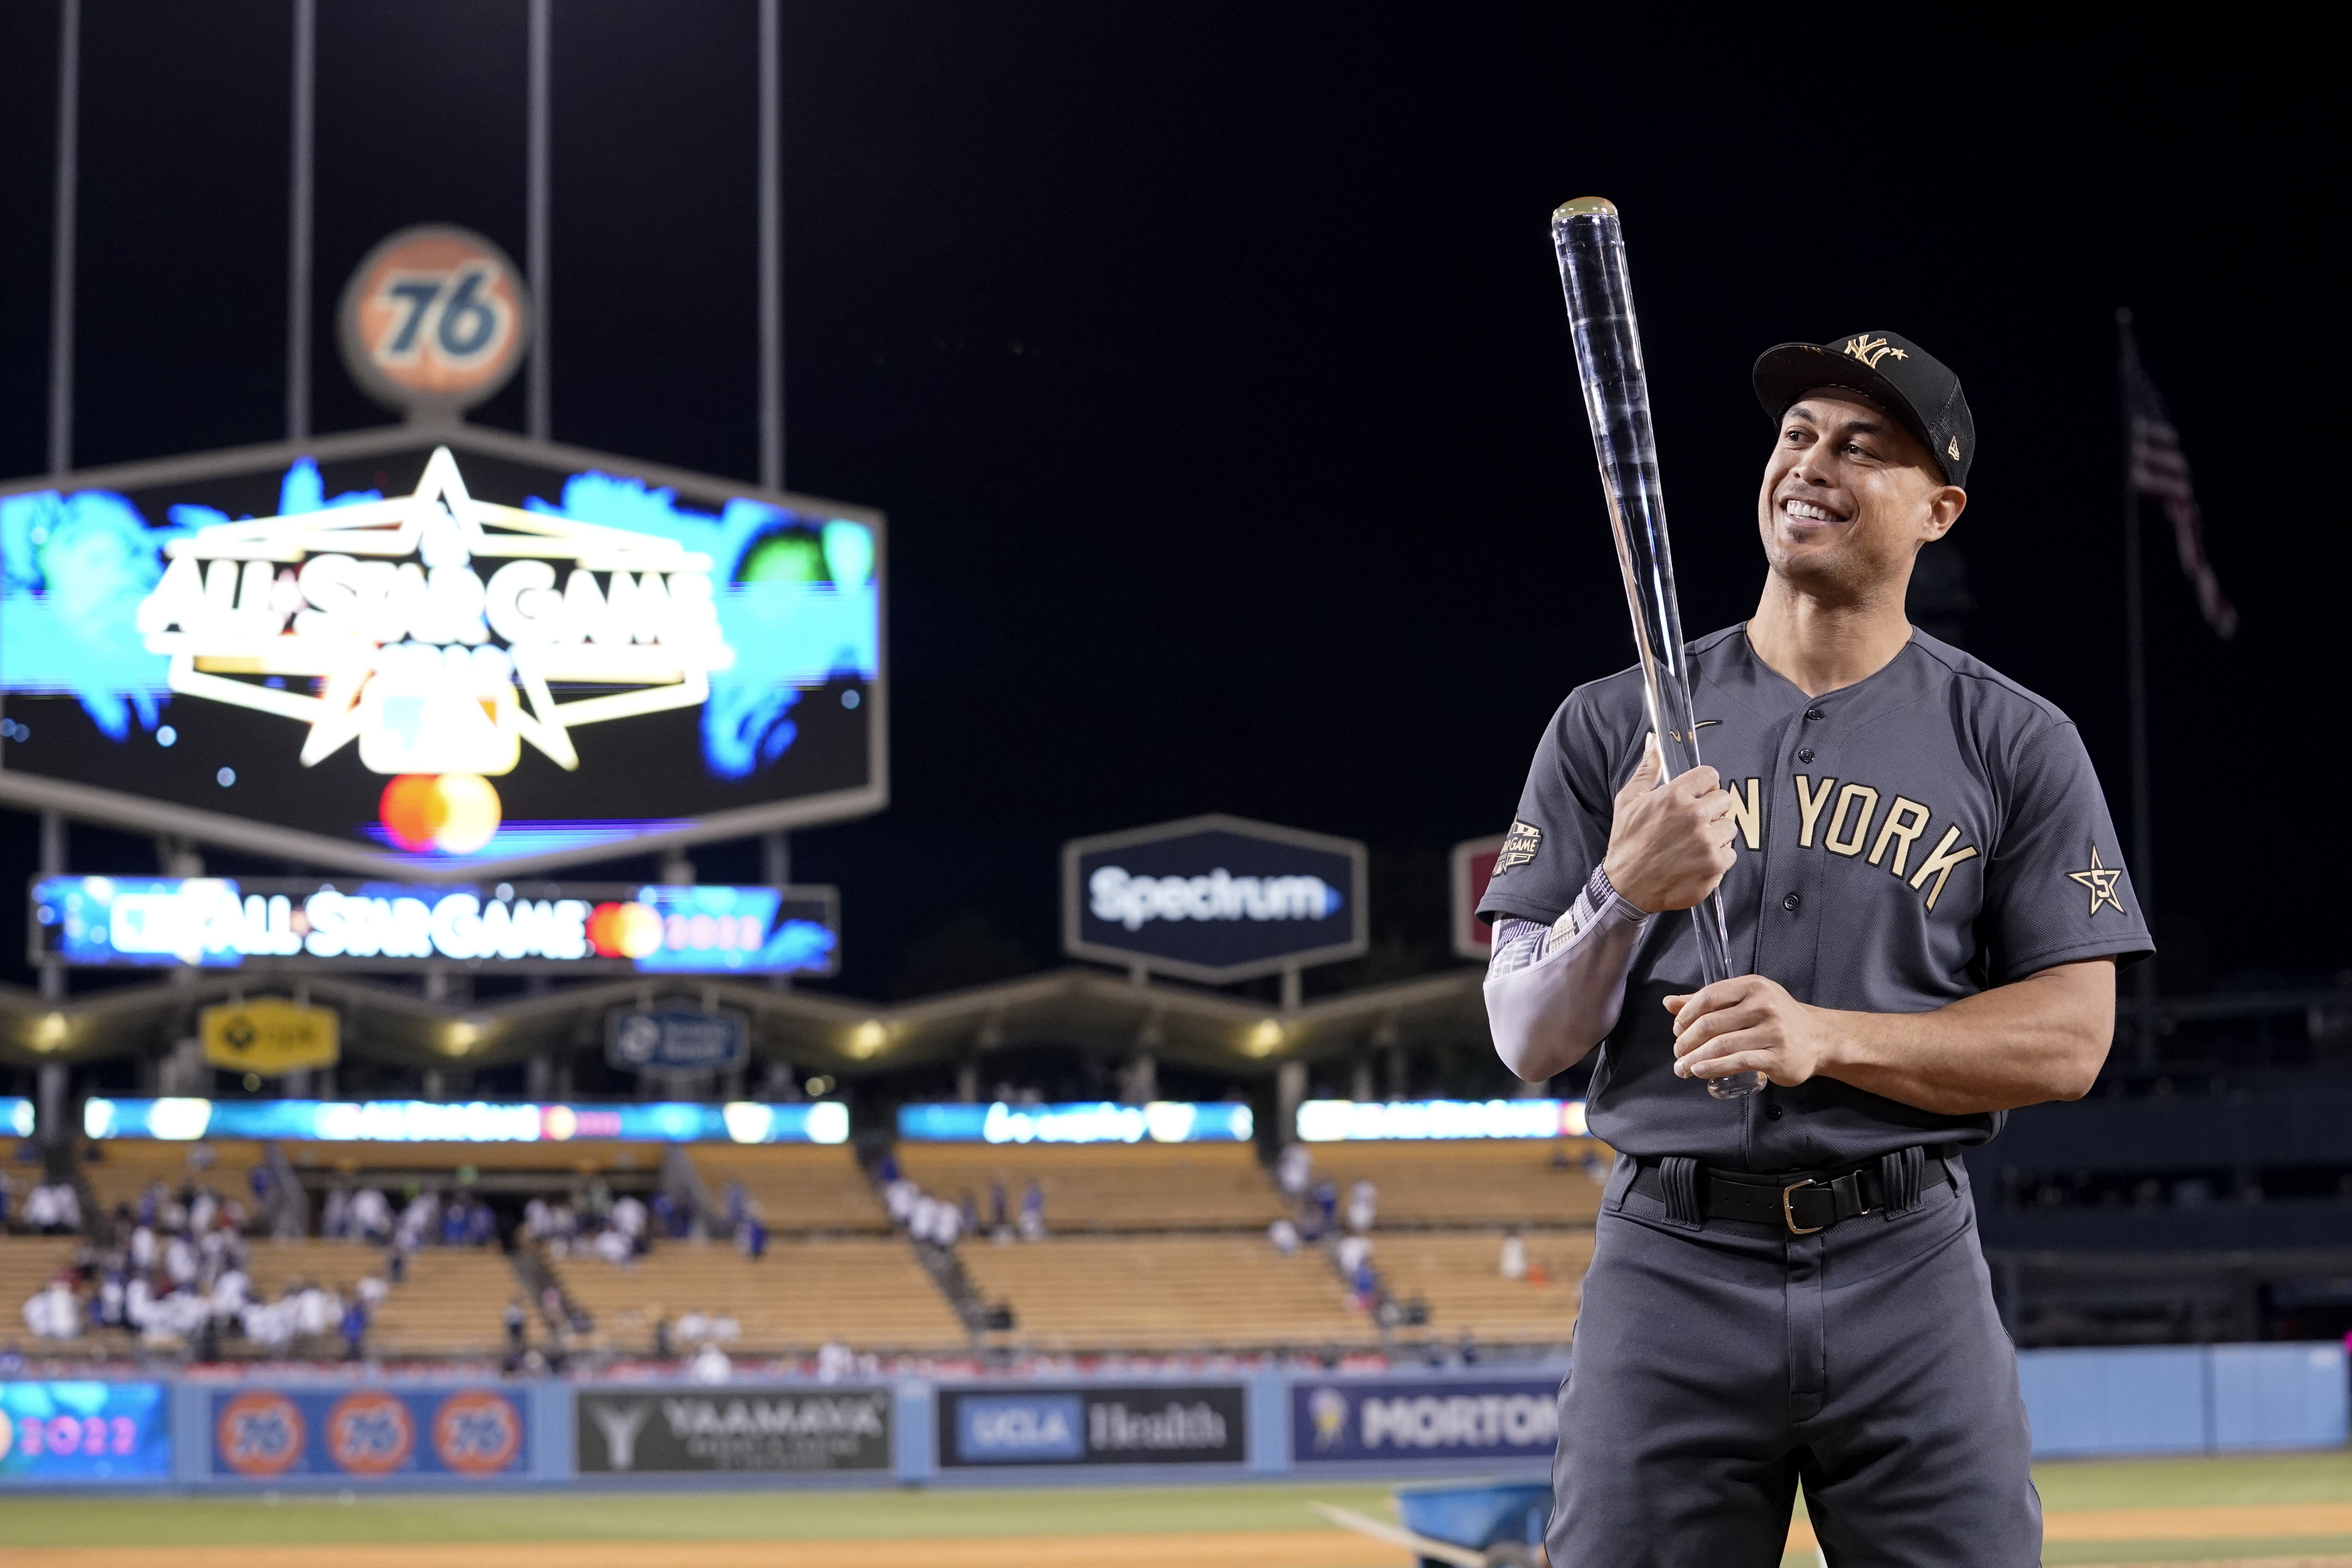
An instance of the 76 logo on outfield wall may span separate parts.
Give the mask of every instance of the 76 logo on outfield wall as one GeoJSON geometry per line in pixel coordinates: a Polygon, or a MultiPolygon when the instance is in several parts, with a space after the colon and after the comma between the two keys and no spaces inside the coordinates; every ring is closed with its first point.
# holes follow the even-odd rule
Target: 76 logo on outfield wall
{"type": "Polygon", "coordinates": [[[443,1464],[460,1473],[486,1475],[504,1470],[515,1462],[522,1443],[522,1426],[514,1402],[500,1394],[478,1390],[453,1394],[439,1405],[433,1423],[435,1448],[443,1464]]]}
{"type": "Polygon", "coordinates": [[[252,1477],[275,1477],[293,1468],[300,1458],[306,1439],[306,1426],[299,1410],[289,1398],[272,1392],[241,1394],[223,1406],[216,1420],[215,1441],[223,1461],[238,1474],[252,1477]]]}

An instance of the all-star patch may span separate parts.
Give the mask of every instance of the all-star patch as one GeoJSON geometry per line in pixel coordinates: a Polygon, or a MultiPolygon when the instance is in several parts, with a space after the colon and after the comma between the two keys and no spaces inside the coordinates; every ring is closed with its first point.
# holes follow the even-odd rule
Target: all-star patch
{"type": "Polygon", "coordinates": [[[1540,844],[1542,830],[1537,826],[1516,819],[1508,830],[1494,868],[1494,875],[1499,876],[1515,868],[1532,862],[1540,844]]]}

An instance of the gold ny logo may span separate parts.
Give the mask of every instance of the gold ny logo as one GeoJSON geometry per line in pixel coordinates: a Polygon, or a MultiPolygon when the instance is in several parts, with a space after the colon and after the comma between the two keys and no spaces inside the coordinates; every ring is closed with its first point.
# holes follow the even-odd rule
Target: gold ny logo
{"type": "Polygon", "coordinates": [[[1874,369],[1880,359],[1890,356],[1899,360],[1907,359],[1906,352],[1891,346],[1884,337],[1873,338],[1866,335],[1848,341],[1843,352],[1874,369]]]}

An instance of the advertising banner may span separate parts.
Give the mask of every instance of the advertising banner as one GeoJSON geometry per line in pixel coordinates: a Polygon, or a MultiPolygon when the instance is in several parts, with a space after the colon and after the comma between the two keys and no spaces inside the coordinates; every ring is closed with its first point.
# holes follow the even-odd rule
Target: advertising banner
{"type": "Polygon", "coordinates": [[[1559,1376],[1465,1380],[1401,1380],[1382,1378],[1315,1378],[1297,1381],[1290,1388],[1291,1457],[1295,1463],[1398,1461],[1440,1459],[1549,1461],[1558,1436],[1559,1376]]]}
{"type": "Polygon", "coordinates": [[[429,885],[291,879],[71,877],[38,878],[32,886],[31,958],[80,966],[414,970],[417,960],[446,959],[490,970],[578,973],[829,974],[837,969],[837,896],[830,887],[596,884],[429,885]]]}
{"type": "MultiPolygon", "coordinates": [[[[880,518],[872,513],[465,426],[425,436],[400,426],[17,482],[0,501],[0,799],[367,873],[425,877],[505,872],[862,814],[885,804],[880,518]]],[[[488,271],[452,256],[375,295],[380,371],[447,371],[422,391],[458,395],[492,360],[511,365],[513,301],[488,271]]]]}
{"type": "Polygon", "coordinates": [[[1241,1464],[1246,1460],[1246,1390],[1240,1384],[1152,1384],[990,1390],[942,1389],[939,1396],[939,1462],[942,1467],[1241,1464]]]}
{"type": "Polygon", "coordinates": [[[889,1470],[893,1462],[892,1426],[894,1395],[886,1389],[770,1390],[642,1389],[609,1391],[583,1388],[577,1393],[574,1439],[580,1474],[805,1473],[889,1470]]]}
{"type": "Polygon", "coordinates": [[[743,1066],[748,1057],[749,1023],[741,1015],[680,1006],[614,1013],[608,1020],[606,1058],[608,1065],[628,1071],[727,1071],[743,1066]]]}
{"type": "Polygon", "coordinates": [[[464,1479],[520,1476],[530,1469],[530,1433],[520,1396],[495,1388],[367,1388],[216,1390],[210,1394],[211,1468],[220,1478],[267,1481],[287,1477],[374,1478],[414,1475],[464,1479]]]}
{"type": "Polygon", "coordinates": [[[334,1009],[263,996],[241,1003],[205,1007],[198,1015],[205,1062],[226,1070],[277,1077],[291,1071],[335,1066],[340,1055],[340,1014],[334,1009]]]}
{"type": "Polygon", "coordinates": [[[968,1142],[995,1143],[1063,1142],[1067,1143],[1123,1142],[1249,1142],[1255,1135],[1254,1112],[1245,1103],[1155,1101],[1140,1106],[1107,1102],[1024,1106],[941,1102],[904,1105],[898,1111],[898,1136],[903,1140],[920,1142],[968,1142]]]}
{"type": "Polygon", "coordinates": [[[87,1482],[168,1482],[172,1470],[166,1385],[159,1383],[88,1380],[0,1382],[0,1485],[87,1482]]]}
{"type": "Polygon", "coordinates": [[[1307,1100],[1298,1107],[1297,1124],[1299,1138],[1307,1142],[1475,1139],[1543,1139],[1587,1136],[1586,1101],[1547,1099],[1478,1101],[1433,1100],[1402,1101],[1307,1100]]]}
{"type": "Polygon", "coordinates": [[[94,1096],[84,1104],[83,1132],[92,1140],[130,1137],[189,1142],[206,1137],[396,1142],[562,1142],[581,1141],[842,1143],[850,1136],[847,1106],[833,1100],[803,1104],[655,1102],[614,1105],[415,1101],[214,1100],[194,1098],[111,1100],[94,1096]]]}
{"type": "Polygon", "coordinates": [[[1456,843],[1450,856],[1451,921],[1454,950],[1458,956],[1485,963],[1492,952],[1492,929],[1476,916],[1476,910],[1485,895],[1505,843],[1502,835],[1456,843]]]}

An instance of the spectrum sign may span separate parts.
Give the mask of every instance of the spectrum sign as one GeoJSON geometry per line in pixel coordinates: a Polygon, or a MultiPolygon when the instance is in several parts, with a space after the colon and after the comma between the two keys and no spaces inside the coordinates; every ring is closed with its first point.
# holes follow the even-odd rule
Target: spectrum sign
{"type": "Polygon", "coordinates": [[[830,974],[838,967],[837,896],[832,888],[598,884],[418,885],[315,879],[55,877],[37,879],[32,888],[31,956],[77,966],[412,969],[417,961],[440,959],[520,972],[674,973],[830,974]]]}
{"type": "Polygon", "coordinates": [[[1069,1143],[1124,1142],[1249,1142],[1255,1135],[1253,1111],[1246,1104],[1154,1101],[1141,1106],[1107,1102],[1029,1106],[932,1103],[903,1105],[898,1113],[898,1136],[908,1141],[1004,1143],[1054,1142],[1069,1143]]]}
{"type": "Polygon", "coordinates": [[[1546,1099],[1527,1100],[1391,1101],[1307,1100],[1297,1108],[1297,1131],[1302,1142],[1456,1140],[1460,1139],[1541,1139],[1587,1136],[1585,1101],[1546,1099]]]}
{"type": "Polygon", "coordinates": [[[454,425],[429,439],[403,428],[181,458],[0,488],[0,799],[379,875],[469,875],[573,862],[649,847],[836,819],[885,805],[880,520],[873,513],[454,425]]]}
{"type": "Polygon", "coordinates": [[[186,1142],[206,1138],[390,1142],[627,1142],[839,1144],[846,1141],[851,1128],[846,1106],[835,1100],[797,1104],[661,1102],[589,1104],[394,1101],[351,1102],[285,1100],[217,1101],[193,1098],[92,1100],[85,1101],[84,1133],[92,1140],[142,1138],[186,1142]]]}

